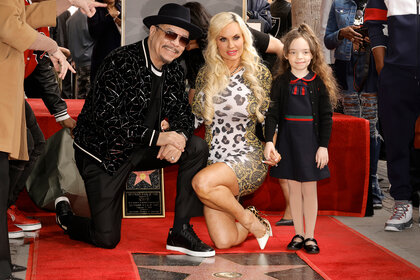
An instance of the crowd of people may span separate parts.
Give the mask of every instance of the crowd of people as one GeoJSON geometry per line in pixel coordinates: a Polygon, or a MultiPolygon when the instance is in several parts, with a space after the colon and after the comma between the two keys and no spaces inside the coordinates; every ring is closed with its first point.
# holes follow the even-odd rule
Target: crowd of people
{"type": "Polygon", "coordinates": [[[45,145],[45,140],[25,96],[40,97],[62,127],[72,130],[75,164],[85,184],[91,217],[75,215],[67,196],[60,196],[55,200],[56,222],[71,238],[110,250],[120,243],[123,189],[131,172],[178,165],[174,219],[166,240],[166,249],[198,257],[213,257],[216,249],[224,249],[242,244],[251,232],[262,250],[273,233],[271,223],[253,206],[243,207],[239,198],[257,191],[268,175],[277,178],[286,202],[284,215],[275,225],[294,226],[295,234],[287,246],[289,250],[304,250],[312,255],[321,251],[314,234],[318,210],[317,181],[330,177],[328,146],[331,133],[333,112],[341,101],[344,113],[370,120],[370,205],[381,208],[383,198],[376,173],[381,143],[385,143],[391,195],[395,200],[394,212],[385,225],[385,231],[400,231],[413,225],[413,190],[410,174],[410,150],[413,142],[415,123],[420,114],[420,50],[419,3],[403,12],[391,3],[381,0],[331,0],[323,42],[319,39],[309,25],[301,24],[291,29],[291,1],[248,1],[247,18],[261,21],[261,30],[254,30],[235,12],[222,12],[212,15],[199,2],[189,2],[183,5],[169,3],[162,6],[156,14],[145,17],[142,22],[149,30],[148,36],[141,41],[121,47],[121,2],[117,0],[65,0],[45,1],[14,0],[0,3],[0,20],[5,23],[0,28],[1,121],[0,129],[0,279],[16,279],[12,273],[24,269],[11,263],[8,238],[23,237],[23,231],[41,229],[40,221],[24,217],[14,204],[45,145]],[[77,122],[68,115],[61,82],[69,71],[78,76],[75,97],[86,99],[77,122]],[[204,215],[212,245],[204,243],[194,231],[190,218],[204,215]],[[48,37],[48,30],[41,27],[63,25],[69,39],[64,47],[48,37]],[[60,24],[57,18],[72,5],[80,9],[60,24]],[[325,48],[334,50],[335,61],[331,62],[324,57],[325,48]],[[205,130],[204,140],[194,134],[194,129],[202,124],[205,130]],[[278,59],[275,67],[269,57],[270,53],[278,59]]]}

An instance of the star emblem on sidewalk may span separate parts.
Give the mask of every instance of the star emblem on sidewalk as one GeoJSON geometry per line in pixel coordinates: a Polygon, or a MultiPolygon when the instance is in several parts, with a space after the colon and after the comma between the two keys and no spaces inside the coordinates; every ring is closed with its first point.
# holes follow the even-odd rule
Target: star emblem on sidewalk
{"type": "Polygon", "coordinates": [[[181,280],[186,279],[190,280],[219,279],[263,280],[274,279],[293,279],[293,275],[299,275],[299,279],[323,279],[319,274],[312,269],[294,253],[284,253],[279,253],[257,254],[253,253],[245,254],[219,254],[211,258],[200,258],[183,255],[163,255],[134,254],[134,260],[138,267],[141,280],[156,279],[172,279],[181,280]]]}

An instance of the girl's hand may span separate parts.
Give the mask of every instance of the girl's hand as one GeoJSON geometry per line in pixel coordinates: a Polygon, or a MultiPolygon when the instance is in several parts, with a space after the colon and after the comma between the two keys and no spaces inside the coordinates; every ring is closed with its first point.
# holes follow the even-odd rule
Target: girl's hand
{"type": "Polygon", "coordinates": [[[273,142],[266,142],[265,148],[264,151],[264,157],[266,160],[262,161],[265,163],[271,166],[276,166],[279,161],[281,160],[281,156],[280,155],[275,148],[273,142]]]}
{"type": "Polygon", "coordinates": [[[321,169],[325,167],[328,163],[329,159],[328,152],[327,148],[323,147],[319,147],[316,154],[316,158],[317,168],[321,169]]]}

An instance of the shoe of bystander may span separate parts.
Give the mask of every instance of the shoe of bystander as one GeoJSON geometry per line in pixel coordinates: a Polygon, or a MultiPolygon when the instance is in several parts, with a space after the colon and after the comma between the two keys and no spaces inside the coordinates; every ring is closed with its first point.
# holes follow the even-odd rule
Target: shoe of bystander
{"type": "Polygon", "coordinates": [[[41,229],[42,226],[40,221],[38,220],[29,218],[14,205],[12,205],[7,211],[8,216],[9,216],[15,225],[16,226],[20,228],[24,231],[33,231],[41,229]]]}

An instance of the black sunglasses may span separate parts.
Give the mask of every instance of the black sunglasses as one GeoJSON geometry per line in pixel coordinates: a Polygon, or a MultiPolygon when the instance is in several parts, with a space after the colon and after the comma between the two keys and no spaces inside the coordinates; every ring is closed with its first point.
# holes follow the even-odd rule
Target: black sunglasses
{"type": "Polygon", "coordinates": [[[165,33],[165,38],[170,40],[173,41],[175,41],[179,36],[179,42],[182,47],[186,47],[190,41],[190,39],[186,37],[180,35],[172,31],[166,31],[163,29],[158,25],[156,25],[156,27],[165,33]]]}

